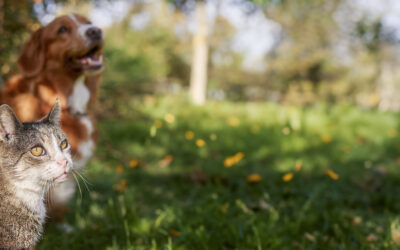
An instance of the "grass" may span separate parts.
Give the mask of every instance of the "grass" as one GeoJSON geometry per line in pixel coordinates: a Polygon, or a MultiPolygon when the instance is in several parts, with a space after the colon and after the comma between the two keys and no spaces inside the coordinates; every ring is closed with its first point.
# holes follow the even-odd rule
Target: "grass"
{"type": "Polygon", "coordinates": [[[91,192],[84,191],[81,197],[78,193],[71,203],[72,210],[66,218],[76,230],[68,234],[48,225],[38,249],[392,249],[399,246],[400,176],[399,168],[400,160],[400,120],[397,114],[363,110],[348,106],[318,106],[310,108],[288,107],[265,103],[256,104],[219,102],[196,108],[178,97],[156,99],[149,97],[120,107],[122,118],[107,118],[99,121],[100,138],[96,155],[87,167],[85,175],[91,183],[91,192]]]}

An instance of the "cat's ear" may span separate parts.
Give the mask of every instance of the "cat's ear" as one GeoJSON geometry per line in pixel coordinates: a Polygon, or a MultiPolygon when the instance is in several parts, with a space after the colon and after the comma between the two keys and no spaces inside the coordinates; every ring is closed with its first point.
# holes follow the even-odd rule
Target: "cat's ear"
{"type": "Polygon", "coordinates": [[[55,104],[47,115],[47,116],[42,119],[41,122],[48,123],[53,125],[57,125],[58,126],[60,122],[61,109],[60,104],[58,99],[57,99],[55,104]]]}
{"type": "Polygon", "coordinates": [[[0,140],[3,141],[10,141],[13,137],[18,129],[22,127],[22,124],[18,119],[13,111],[8,105],[4,104],[0,106],[0,140]]]}

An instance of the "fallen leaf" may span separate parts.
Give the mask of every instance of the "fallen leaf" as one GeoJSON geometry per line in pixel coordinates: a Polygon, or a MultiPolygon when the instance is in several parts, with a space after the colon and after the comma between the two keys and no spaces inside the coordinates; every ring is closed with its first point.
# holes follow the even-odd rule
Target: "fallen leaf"
{"type": "Polygon", "coordinates": [[[159,162],[160,167],[166,167],[170,165],[174,158],[173,156],[169,154],[170,155],[167,155],[161,160],[159,162]]]}
{"type": "Polygon", "coordinates": [[[116,173],[118,174],[122,174],[124,170],[123,166],[121,165],[117,165],[115,168],[116,173]]]}
{"type": "Polygon", "coordinates": [[[288,182],[292,180],[294,176],[292,172],[288,172],[290,173],[285,174],[282,178],[284,182],[288,182]]]}
{"type": "Polygon", "coordinates": [[[114,184],[114,189],[121,192],[125,191],[127,187],[127,181],[124,179],[119,182],[121,183],[119,183],[115,185],[114,184]]]}
{"type": "Polygon", "coordinates": [[[206,143],[205,142],[203,139],[198,139],[196,140],[196,144],[198,147],[202,147],[205,146],[206,143]]]}
{"type": "Polygon", "coordinates": [[[173,123],[175,120],[175,116],[172,114],[169,113],[164,116],[164,120],[169,123],[173,123]]]}
{"type": "Polygon", "coordinates": [[[251,174],[247,176],[247,182],[252,183],[256,183],[260,182],[262,178],[261,177],[259,174],[255,173],[256,174],[251,174]]]}
{"type": "Polygon", "coordinates": [[[332,141],[332,137],[329,135],[323,135],[321,139],[323,141],[321,142],[328,143],[332,141]]]}
{"type": "Polygon", "coordinates": [[[189,130],[190,131],[186,131],[185,134],[185,138],[188,140],[192,140],[193,139],[195,135],[194,132],[189,130]]]}
{"type": "Polygon", "coordinates": [[[326,173],[330,178],[334,180],[338,180],[339,179],[339,175],[333,171],[329,169],[327,171],[326,169],[326,173]]]}
{"type": "Polygon", "coordinates": [[[138,160],[134,159],[129,162],[129,167],[132,168],[136,168],[138,166],[139,162],[138,160]]]}
{"type": "Polygon", "coordinates": [[[224,166],[227,168],[229,168],[238,163],[244,156],[245,155],[241,152],[236,153],[235,155],[226,157],[226,159],[224,161],[224,166]]]}

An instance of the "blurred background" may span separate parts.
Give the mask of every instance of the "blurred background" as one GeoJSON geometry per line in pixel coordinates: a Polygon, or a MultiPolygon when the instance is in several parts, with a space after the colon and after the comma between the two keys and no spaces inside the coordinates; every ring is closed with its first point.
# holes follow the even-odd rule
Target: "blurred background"
{"type": "Polygon", "coordinates": [[[47,229],[39,249],[92,249],[286,249],[349,248],[392,249],[400,246],[400,231],[398,215],[400,203],[396,194],[400,192],[400,138],[399,134],[400,84],[400,2],[395,0],[159,0],[89,0],[85,1],[39,0],[0,0],[0,82],[4,83],[11,75],[17,73],[16,63],[21,46],[31,32],[52,21],[56,16],[73,12],[85,15],[105,31],[106,42],[105,53],[106,69],[103,75],[97,112],[99,120],[99,140],[96,154],[84,174],[91,184],[87,190],[81,182],[83,194],[77,194],[67,221],[76,229],[68,234],[51,225],[47,229]]]}
{"type": "Polygon", "coordinates": [[[53,0],[19,1],[3,1],[0,19],[3,23],[0,30],[1,42],[1,72],[3,81],[16,71],[16,61],[21,44],[33,30],[51,21],[58,15],[73,12],[85,14],[96,24],[105,30],[107,39],[106,57],[108,67],[103,82],[103,101],[105,92],[125,96],[118,99],[124,103],[133,95],[154,94],[187,93],[191,80],[191,63],[206,64],[203,73],[207,82],[206,96],[212,100],[247,101],[271,101],[276,103],[306,106],[321,102],[332,104],[348,103],[367,108],[377,108],[381,110],[396,110],[400,108],[399,98],[398,53],[400,33],[400,4],[393,0],[380,1],[368,0],[347,1],[343,0],[324,1],[320,0],[283,1],[275,0],[229,0],[209,1],[196,10],[196,2],[191,0],[139,1],[57,1],[53,0]],[[206,58],[197,62],[193,57],[196,47],[206,46],[206,58]],[[202,37],[200,44],[194,42],[194,37],[202,37]]]}

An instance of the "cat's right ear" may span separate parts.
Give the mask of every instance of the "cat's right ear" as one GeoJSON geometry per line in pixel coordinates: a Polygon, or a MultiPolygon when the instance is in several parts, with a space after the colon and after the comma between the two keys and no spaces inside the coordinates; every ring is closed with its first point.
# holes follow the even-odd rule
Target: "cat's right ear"
{"type": "Polygon", "coordinates": [[[61,111],[61,107],[58,98],[57,98],[55,104],[50,111],[46,116],[39,121],[43,122],[58,126],[60,122],[61,111]]]}
{"type": "Polygon", "coordinates": [[[15,134],[15,133],[22,125],[22,124],[18,119],[13,111],[8,105],[4,104],[0,106],[0,141],[4,141],[7,142],[11,140],[15,134]]]}

